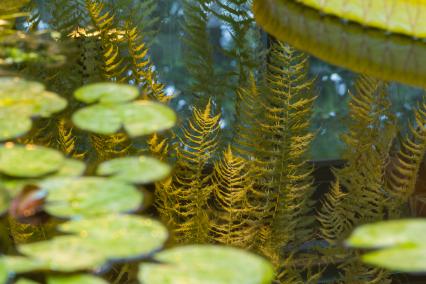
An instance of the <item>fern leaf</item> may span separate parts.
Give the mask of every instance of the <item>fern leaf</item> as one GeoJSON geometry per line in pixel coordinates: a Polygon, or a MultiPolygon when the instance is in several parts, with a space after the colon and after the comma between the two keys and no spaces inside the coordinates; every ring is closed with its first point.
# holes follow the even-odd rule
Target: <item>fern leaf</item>
{"type": "MultiPolygon", "coordinates": [[[[212,103],[209,101],[204,110],[194,108],[192,117],[184,128],[182,137],[179,137],[180,141],[180,145],[177,149],[177,160],[175,172],[168,194],[169,198],[176,201],[171,208],[160,208],[159,212],[168,212],[171,216],[169,224],[173,225],[173,230],[178,242],[193,243],[203,243],[207,241],[209,230],[209,219],[207,211],[207,201],[211,194],[212,189],[211,184],[211,173],[205,173],[206,167],[215,155],[218,141],[219,123],[220,115],[212,115],[212,103]]],[[[162,205],[166,207],[169,203],[165,200],[162,205]]]]}

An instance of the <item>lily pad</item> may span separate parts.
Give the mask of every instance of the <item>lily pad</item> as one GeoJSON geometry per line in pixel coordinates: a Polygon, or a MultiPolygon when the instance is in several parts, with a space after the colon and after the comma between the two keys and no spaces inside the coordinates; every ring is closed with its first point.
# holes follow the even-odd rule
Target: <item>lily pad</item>
{"type": "Polygon", "coordinates": [[[179,284],[179,283],[192,284],[270,284],[274,278],[274,273],[272,265],[262,258],[258,256],[239,249],[228,247],[205,245],[194,245],[190,246],[179,247],[164,251],[156,255],[155,259],[165,264],[151,264],[145,263],[140,265],[139,276],[140,281],[147,284],[179,284]]]}
{"type": "Polygon", "coordinates": [[[13,177],[30,178],[39,177],[53,172],[60,169],[65,159],[61,153],[55,150],[39,146],[29,145],[24,146],[9,143],[0,146],[0,173],[2,173],[13,177]]]}
{"type": "Polygon", "coordinates": [[[97,170],[98,175],[110,176],[114,179],[137,184],[148,183],[158,181],[164,179],[170,174],[171,170],[169,165],[154,158],[143,156],[138,157],[128,157],[115,159],[102,163],[97,170]]]}
{"type": "Polygon", "coordinates": [[[405,244],[422,244],[426,245],[426,241],[424,237],[426,233],[426,219],[407,219],[405,220],[396,220],[364,225],[356,228],[347,241],[347,244],[353,247],[362,248],[376,248],[400,245],[405,244]]]}
{"type": "Polygon", "coordinates": [[[88,274],[79,274],[77,275],[54,275],[48,276],[47,280],[47,284],[74,284],[78,283],[91,284],[105,284],[109,283],[101,278],[88,274]]]}
{"type": "Polygon", "coordinates": [[[5,190],[1,188],[0,189],[0,215],[4,214],[8,209],[10,204],[11,198],[8,192],[5,190]]]}
{"type": "MultiPolygon", "coordinates": [[[[292,0],[255,0],[253,7],[256,20],[262,28],[279,40],[290,44],[296,48],[311,54],[329,63],[350,69],[356,72],[368,75],[388,81],[395,81],[424,88],[426,87],[426,43],[422,40],[398,34],[390,34],[386,30],[368,29],[363,25],[343,20],[333,16],[324,15],[321,11],[307,7],[292,0]]],[[[394,1],[376,0],[381,3],[388,2],[390,8],[396,2],[409,2],[415,5],[426,6],[418,1],[412,1],[398,0],[394,1]]],[[[345,5],[345,1],[320,1],[325,5],[334,5],[339,9],[345,5]]],[[[376,1],[352,0],[374,6],[376,1]]],[[[375,18],[381,20],[390,10],[382,11],[380,18],[375,18]]],[[[395,18],[387,18],[386,21],[400,21],[395,18]]],[[[305,3],[321,0],[306,0],[305,3]]],[[[394,13],[406,13],[401,10],[394,13]]],[[[346,11],[353,11],[352,7],[346,11]]],[[[413,29],[418,28],[414,24],[413,29]]]]}
{"type": "Polygon", "coordinates": [[[16,273],[20,274],[21,273],[29,273],[27,272],[46,270],[49,268],[47,264],[45,262],[27,257],[21,256],[3,256],[4,262],[6,264],[7,270],[16,273]]]}
{"type": "Polygon", "coordinates": [[[40,283],[29,279],[24,278],[20,278],[14,283],[17,284],[38,284],[40,283]]]}
{"type": "Polygon", "coordinates": [[[54,271],[67,272],[82,270],[95,270],[101,267],[105,262],[104,256],[100,254],[98,250],[89,244],[86,243],[79,238],[72,236],[64,236],[62,237],[57,237],[47,241],[31,243],[18,246],[18,251],[25,255],[26,255],[43,264],[46,269],[54,271]]]}
{"type": "Polygon", "coordinates": [[[137,210],[140,206],[144,196],[134,187],[126,183],[99,177],[84,177],[82,178],[65,178],[51,179],[41,183],[40,186],[48,192],[45,209],[49,213],[55,216],[67,218],[68,217],[75,217],[92,216],[122,212],[129,212],[137,210]]]}
{"type": "Polygon", "coordinates": [[[364,225],[359,227],[355,230],[347,241],[347,244],[355,248],[378,249],[377,251],[369,252],[362,256],[362,260],[369,264],[396,271],[411,272],[426,272],[426,243],[424,236],[426,233],[426,219],[408,219],[406,220],[396,220],[364,225]]]}
{"type": "Polygon", "coordinates": [[[345,19],[357,22],[363,25],[377,28],[396,33],[400,33],[419,38],[426,38],[426,2],[422,1],[392,0],[376,0],[372,1],[358,0],[334,0],[330,1],[318,0],[296,0],[299,2],[316,9],[324,13],[333,15],[345,19]]]}
{"type": "Polygon", "coordinates": [[[403,245],[376,251],[363,255],[362,259],[365,263],[383,268],[394,271],[403,272],[408,272],[415,273],[426,272],[426,246],[420,246],[412,245],[406,244],[408,245],[403,245]]]}
{"type": "Polygon", "coordinates": [[[26,81],[22,79],[9,77],[0,78],[0,136],[0,140],[5,140],[17,137],[26,133],[31,127],[31,117],[48,117],[52,114],[62,110],[67,106],[67,101],[54,93],[46,91],[41,83],[26,81]]]}
{"type": "Polygon", "coordinates": [[[9,276],[9,270],[7,268],[3,259],[0,259],[0,283],[6,283],[9,276]]]}
{"type": "Polygon", "coordinates": [[[114,134],[123,127],[131,137],[135,137],[150,134],[168,129],[174,126],[176,119],[175,113],[171,109],[164,105],[157,103],[146,101],[137,101],[137,102],[121,104],[108,104],[104,103],[91,106],[78,110],[73,116],[72,120],[81,129],[104,135],[114,134]]]}
{"type": "Polygon", "coordinates": [[[97,83],[84,86],[76,90],[74,95],[77,100],[90,104],[95,102],[106,103],[119,103],[131,101],[137,97],[139,92],[137,88],[133,86],[123,84],[111,83],[97,83]]]}
{"type": "Polygon", "coordinates": [[[98,250],[97,253],[109,259],[119,259],[138,258],[148,256],[160,249],[168,238],[168,234],[167,230],[160,222],[147,218],[131,215],[106,215],[100,217],[70,221],[59,226],[59,230],[68,233],[73,233],[79,236],[86,243],[98,250]]]}

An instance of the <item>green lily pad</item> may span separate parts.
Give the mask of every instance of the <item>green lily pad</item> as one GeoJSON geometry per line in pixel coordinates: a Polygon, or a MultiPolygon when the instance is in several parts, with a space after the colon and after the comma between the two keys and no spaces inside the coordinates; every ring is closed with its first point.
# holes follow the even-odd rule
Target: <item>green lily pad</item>
{"type": "Polygon", "coordinates": [[[78,283],[91,284],[105,284],[109,283],[101,278],[88,274],[80,274],[78,275],[54,275],[48,276],[47,280],[47,284],[74,284],[78,283]]]}
{"type": "Polygon", "coordinates": [[[11,199],[10,195],[8,191],[1,188],[0,189],[0,215],[4,214],[8,209],[10,204],[11,199]]]}
{"type": "Polygon", "coordinates": [[[94,270],[100,268],[105,263],[105,259],[103,255],[101,255],[97,249],[81,240],[81,238],[70,236],[64,236],[62,237],[57,237],[47,241],[31,243],[18,246],[18,251],[30,257],[38,262],[42,263],[45,268],[52,271],[69,272],[81,270],[94,270]]]}
{"type": "Polygon", "coordinates": [[[73,233],[79,236],[85,243],[90,245],[99,250],[98,254],[100,254],[109,259],[121,259],[136,258],[150,255],[160,249],[168,238],[168,233],[166,228],[158,221],[133,215],[106,215],[100,217],[70,221],[59,226],[59,230],[68,233],[73,233]]]}
{"type": "Polygon", "coordinates": [[[164,105],[157,103],[146,101],[137,101],[137,102],[121,104],[98,104],[81,109],[74,113],[72,120],[81,129],[104,135],[114,134],[123,127],[131,137],[134,137],[151,134],[155,132],[162,131],[173,127],[176,121],[176,115],[171,109],[164,105]]]}
{"type": "Polygon", "coordinates": [[[347,241],[347,244],[353,247],[362,248],[376,248],[407,244],[422,244],[426,245],[426,241],[424,237],[426,233],[426,219],[407,219],[405,220],[394,220],[364,225],[356,228],[347,241]]]}
{"type": "Polygon", "coordinates": [[[26,81],[22,79],[9,77],[0,78],[0,136],[0,140],[5,140],[17,137],[26,133],[31,127],[31,117],[41,116],[42,117],[48,117],[53,114],[64,109],[67,105],[67,101],[54,93],[46,91],[41,83],[26,81]]]}
{"type": "Polygon", "coordinates": [[[9,270],[7,268],[5,263],[3,259],[0,259],[0,283],[6,283],[9,276],[9,270]]]}
{"type": "MultiPolygon", "coordinates": [[[[61,167],[57,171],[52,174],[43,178],[47,179],[61,177],[76,177],[81,176],[84,172],[86,167],[84,163],[80,161],[72,159],[65,159],[61,167]]],[[[13,178],[5,178],[1,180],[1,187],[5,189],[12,198],[19,194],[25,186],[30,185],[38,185],[41,181],[36,178],[19,179],[13,178]]]]}
{"type": "Polygon", "coordinates": [[[362,259],[365,263],[383,268],[394,271],[415,273],[426,272],[426,246],[407,245],[403,245],[376,251],[363,255],[362,259]]]}
{"type": "Polygon", "coordinates": [[[86,164],[83,162],[78,160],[72,159],[65,159],[64,162],[57,172],[55,172],[53,176],[58,177],[77,177],[83,175],[86,168],[86,164]]]}
{"type": "Polygon", "coordinates": [[[426,243],[424,236],[426,233],[426,219],[407,219],[405,220],[394,220],[364,225],[357,228],[355,230],[347,241],[347,244],[353,247],[371,249],[378,248],[378,250],[364,254],[361,260],[369,264],[395,271],[410,272],[426,272],[426,243]]]}
{"type": "Polygon", "coordinates": [[[133,86],[123,84],[111,83],[97,83],[84,86],[76,90],[74,95],[76,99],[82,102],[89,103],[99,102],[102,103],[119,103],[131,101],[137,97],[139,92],[137,88],[133,86]]]}
{"type": "Polygon", "coordinates": [[[179,283],[192,284],[270,284],[274,278],[274,273],[272,265],[262,258],[258,256],[239,249],[228,247],[205,245],[194,245],[190,246],[179,247],[164,251],[156,255],[155,259],[165,264],[149,264],[145,263],[140,265],[139,276],[140,281],[147,284],[179,284],[179,283]]]}
{"type": "Polygon", "coordinates": [[[102,163],[97,170],[97,175],[111,176],[111,178],[123,181],[137,184],[155,182],[164,179],[170,174],[171,170],[169,165],[154,158],[142,156],[138,157],[128,157],[115,159],[102,163]]]}
{"type": "Polygon", "coordinates": [[[27,257],[21,256],[3,256],[3,258],[7,268],[7,270],[16,273],[29,273],[27,272],[46,270],[48,269],[48,265],[45,262],[27,257]]]}
{"type": "Polygon", "coordinates": [[[61,153],[55,150],[39,146],[27,145],[25,146],[9,143],[0,146],[0,173],[2,173],[13,177],[30,178],[39,177],[58,170],[62,165],[65,159],[61,153]]]}
{"type": "Polygon", "coordinates": [[[38,284],[40,283],[29,279],[23,278],[19,278],[21,279],[17,279],[19,280],[14,283],[16,284],[38,284]]]}
{"type": "Polygon", "coordinates": [[[140,206],[144,196],[135,187],[123,182],[99,177],[85,177],[81,178],[75,178],[51,179],[40,183],[40,187],[48,191],[45,208],[48,213],[58,217],[84,217],[123,212],[129,212],[137,210],[140,206]]]}
{"type": "Polygon", "coordinates": [[[119,111],[117,111],[117,105],[99,104],[81,109],[74,113],[72,119],[75,125],[84,130],[96,133],[105,135],[112,134],[116,133],[122,126],[122,122],[119,111]]]}

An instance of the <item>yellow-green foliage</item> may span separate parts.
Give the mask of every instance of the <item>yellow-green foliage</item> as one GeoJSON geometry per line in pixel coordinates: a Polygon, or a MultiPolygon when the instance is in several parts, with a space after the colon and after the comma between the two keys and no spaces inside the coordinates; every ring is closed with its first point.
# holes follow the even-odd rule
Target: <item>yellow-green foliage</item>
{"type": "Polygon", "coordinates": [[[213,188],[213,195],[212,208],[214,212],[210,227],[211,237],[215,242],[245,248],[253,248],[256,244],[256,239],[261,224],[264,209],[258,204],[257,200],[262,197],[263,193],[258,191],[255,187],[254,180],[249,167],[250,165],[244,158],[233,155],[230,144],[223,154],[221,159],[214,164],[214,168],[212,180],[213,188]]]}
{"type": "Polygon", "coordinates": [[[187,70],[191,77],[191,91],[203,102],[207,101],[208,98],[215,96],[221,95],[221,92],[218,92],[219,86],[215,81],[216,76],[214,68],[213,53],[212,47],[209,41],[209,37],[207,27],[209,11],[207,4],[211,1],[205,0],[196,1],[190,0],[185,0],[182,2],[184,10],[184,22],[183,26],[185,34],[183,41],[185,45],[185,61],[187,70]]]}
{"type": "Polygon", "coordinates": [[[75,136],[75,132],[72,126],[70,126],[70,122],[64,118],[60,118],[57,122],[57,127],[58,131],[57,138],[57,144],[59,148],[65,155],[78,159],[83,159],[86,153],[81,153],[77,148],[78,142],[77,136],[75,136]]]}
{"type": "MultiPolygon", "coordinates": [[[[332,244],[344,240],[353,228],[361,224],[385,219],[388,194],[385,190],[386,167],[389,161],[389,154],[396,131],[394,121],[389,111],[390,103],[387,94],[387,84],[378,80],[364,76],[359,76],[355,86],[355,93],[351,95],[349,106],[350,110],[350,120],[348,133],[341,137],[348,147],[342,156],[346,161],[345,167],[333,170],[337,180],[326,197],[318,217],[321,227],[320,231],[323,238],[332,244]]],[[[364,283],[386,283],[387,275],[380,270],[368,268],[362,265],[355,259],[349,257],[340,266],[344,273],[345,283],[359,279],[363,279],[364,283]]],[[[345,258],[353,253],[348,251],[343,253],[339,256],[345,258]]],[[[332,250],[331,254],[336,254],[336,250],[332,250]]]]}
{"type": "Polygon", "coordinates": [[[413,193],[415,188],[420,165],[423,160],[426,150],[426,104],[424,99],[418,106],[415,112],[415,121],[414,125],[409,124],[410,133],[403,140],[400,149],[396,155],[392,160],[389,171],[388,171],[386,188],[390,195],[393,203],[390,207],[390,211],[392,215],[398,217],[401,213],[402,207],[413,193]]]}
{"type": "Polygon", "coordinates": [[[168,194],[159,194],[173,200],[171,209],[169,206],[170,202],[164,201],[159,201],[159,211],[163,213],[163,219],[166,219],[176,235],[176,241],[188,243],[193,242],[202,243],[207,241],[210,224],[208,219],[207,202],[212,190],[211,174],[208,170],[208,166],[212,161],[215,154],[218,141],[220,115],[213,115],[212,110],[212,104],[210,100],[203,110],[196,108],[193,109],[193,114],[187,125],[183,129],[183,134],[179,138],[180,144],[177,148],[177,159],[175,171],[171,184],[163,189],[168,194]]]}
{"type": "Polygon", "coordinates": [[[285,43],[274,42],[271,48],[270,57],[264,84],[262,106],[264,110],[264,117],[259,126],[262,132],[262,140],[258,154],[263,166],[263,185],[268,192],[268,212],[265,217],[270,228],[270,235],[263,246],[268,250],[278,251],[285,245],[294,244],[301,244],[309,238],[312,228],[312,218],[308,215],[312,213],[313,205],[310,199],[313,191],[312,168],[307,163],[306,155],[314,135],[309,130],[309,124],[314,98],[312,87],[313,81],[308,78],[308,57],[285,43]]]}

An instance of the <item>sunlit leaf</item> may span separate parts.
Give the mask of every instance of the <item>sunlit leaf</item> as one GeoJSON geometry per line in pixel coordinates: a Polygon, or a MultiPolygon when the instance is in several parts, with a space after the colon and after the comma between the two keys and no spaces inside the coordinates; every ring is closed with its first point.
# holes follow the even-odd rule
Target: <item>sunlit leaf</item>
{"type": "Polygon", "coordinates": [[[181,284],[179,283],[191,284],[270,284],[274,277],[273,267],[264,259],[258,256],[242,250],[228,247],[204,245],[194,245],[192,246],[178,247],[164,251],[156,255],[155,259],[165,264],[151,264],[145,263],[140,265],[139,276],[140,281],[147,284],[181,284]]]}
{"type": "Polygon", "coordinates": [[[93,103],[97,102],[106,103],[119,103],[131,101],[138,96],[138,90],[136,87],[128,85],[113,83],[95,83],[97,84],[92,84],[82,87],[75,91],[74,97],[82,102],[89,103],[93,103]]]}
{"type": "Polygon", "coordinates": [[[163,179],[169,175],[171,170],[170,166],[165,163],[150,157],[141,156],[139,157],[131,157],[119,158],[104,162],[97,168],[97,174],[100,175],[110,176],[115,179],[137,184],[140,183],[148,183],[157,181],[163,179]]]}
{"type": "Polygon", "coordinates": [[[107,284],[108,282],[98,277],[92,275],[86,274],[80,274],[76,275],[51,275],[47,277],[47,284],[75,284],[79,283],[90,284],[107,284]]]}
{"type": "Polygon", "coordinates": [[[357,22],[363,25],[377,28],[392,32],[405,34],[411,36],[422,38],[426,37],[426,1],[398,0],[376,0],[372,1],[358,0],[295,0],[325,13],[337,16],[341,18],[357,22]]]}
{"type": "Polygon", "coordinates": [[[111,180],[106,178],[94,177],[86,177],[73,179],[69,178],[57,179],[51,179],[41,183],[39,186],[48,192],[46,200],[46,204],[45,208],[47,212],[55,216],[64,217],[94,216],[104,214],[122,212],[128,212],[137,210],[141,205],[143,198],[142,194],[134,187],[126,183],[115,180],[111,180]]]}
{"type": "Polygon", "coordinates": [[[166,130],[174,126],[176,119],[175,113],[169,108],[164,105],[157,103],[146,101],[139,101],[128,105],[123,105],[120,109],[120,113],[123,121],[124,127],[130,136],[134,137],[151,134],[160,131],[166,130]]]}
{"type": "Polygon", "coordinates": [[[17,78],[5,77],[0,79],[0,140],[4,140],[17,137],[26,133],[31,127],[31,117],[48,117],[52,114],[64,109],[67,104],[66,100],[53,93],[46,91],[41,83],[27,81],[17,78]]]}
{"type": "Polygon", "coordinates": [[[7,270],[16,273],[27,273],[29,272],[43,270],[48,268],[46,264],[46,263],[28,257],[20,256],[3,256],[3,258],[7,268],[7,270]]]}
{"type": "Polygon", "coordinates": [[[424,237],[426,233],[426,219],[408,219],[406,220],[395,220],[375,223],[373,224],[367,224],[356,228],[347,241],[348,244],[353,247],[366,248],[376,248],[406,244],[422,244],[426,245],[426,241],[424,237]]]}
{"type": "MultiPolygon", "coordinates": [[[[354,71],[389,81],[394,81],[425,88],[426,86],[426,42],[402,35],[390,34],[382,30],[365,28],[365,26],[356,23],[346,22],[331,16],[326,16],[318,10],[309,8],[292,0],[255,0],[253,8],[256,20],[266,31],[278,39],[288,43],[299,49],[309,53],[329,63],[347,68],[354,71]]],[[[334,1],[323,1],[323,3],[335,3],[337,7],[342,7],[334,1]]],[[[362,1],[370,4],[376,1],[362,1]]],[[[400,20],[389,18],[389,21],[400,20]]],[[[388,12],[383,11],[383,16],[388,12]]],[[[383,3],[385,0],[377,0],[383,3]]],[[[415,1],[403,1],[413,3],[415,1]]]]}
{"type": "Polygon", "coordinates": [[[18,281],[15,282],[15,284],[38,284],[40,283],[29,279],[23,278],[19,278],[18,281]]]}
{"type": "Polygon", "coordinates": [[[362,256],[362,260],[366,263],[372,265],[378,266],[392,271],[409,272],[415,273],[422,272],[426,272],[426,246],[406,245],[379,250],[374,252],[368,253],[362,256]]]}
{"type": "Polygon", "coordinates": [[[0,259],[0,283],[6,283],[7,280],[9,276],[9,270],[7,268],[5,263],[3,259],[0,259]]]}
{"type": "Polygon", "coordinates": [[[99,254],[98,250],[89,244],[86,243],[79,238],[72,236],[65,236],[63,237],[57,237],[51,240],[40,242],[26,244],[18,246],[18,251],[34,259],[38,262],[43,264],[46,269],[54,271],[69,272],[80,270],[93,270],[97,269],[103,265],[105,261],[104,255],[99,254]]]}
{"type": "Polygon", "coordinates": [[[131,137],[135,137],[150,134],[171,128],[175,123],[176,117],[173,111],[164,105],[157,103],[145,101],[137,101],[137,102],[122,104],[99,104],[81,109],[73,115],[73,122],[81,129],[100,134],[113,134],[123,127],[131,137]]]}
{"type": "Polygon", "coordinates": [[[347,241],[347,244],[353,247],[372,249],[377,248],[378,250],[364,254],[361,260],[369,264],[395,271],[412,272],[426,272],[426,243],[424,236],[426,233],[426,219],[408,219],[406,220],[395,220],[364,225],[360,226],[355,230],[347,241]]]}
{"type": "Polygon", "coordinates": [[[0,173],[2,173],[14,177],[33,178],[48,174],[60,169],[63,164],[65,159],[61,153],[55,150],[39,146],[28,145],[24,146],[9,143],[5,145],[0,145],[0,173]]]}
{"type": "Polygon", "coordinates": [[[60,226],[59,230],[68,233],[74,233],[81,237],[87,243],[99,250],[98,253],[109,259],[115,259],[138,258],[150,255],[161,248],[169,236],[167,230],[163,225],[157,221],[150,219],[132,215],[107,215],[101,217],[71,221],[60,226]]]}

